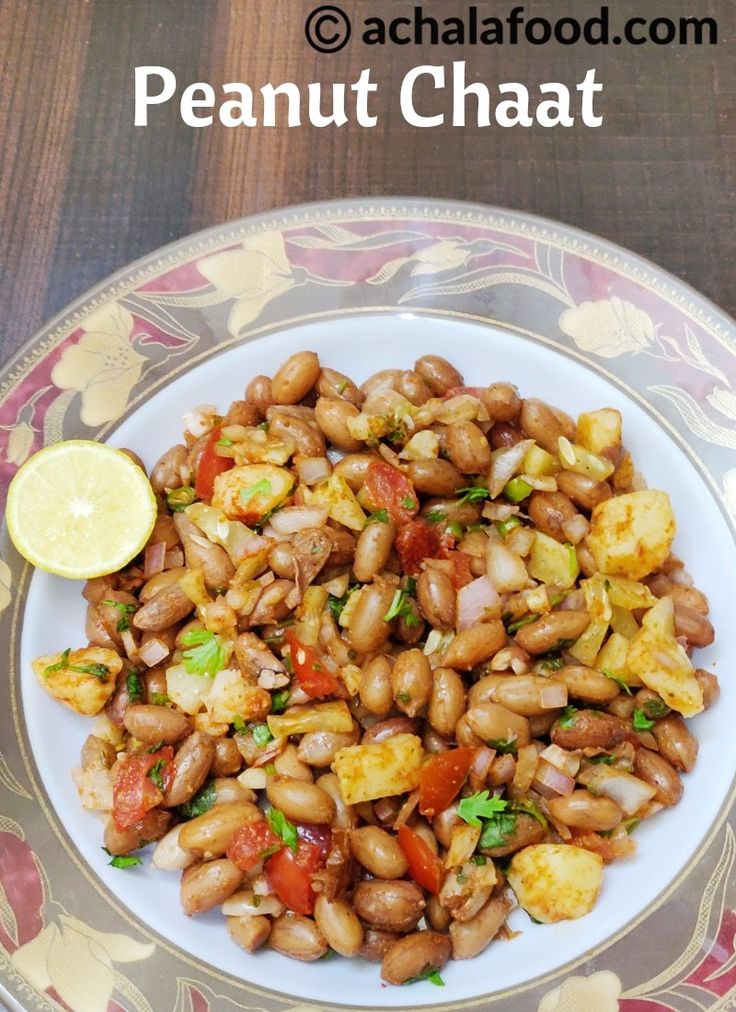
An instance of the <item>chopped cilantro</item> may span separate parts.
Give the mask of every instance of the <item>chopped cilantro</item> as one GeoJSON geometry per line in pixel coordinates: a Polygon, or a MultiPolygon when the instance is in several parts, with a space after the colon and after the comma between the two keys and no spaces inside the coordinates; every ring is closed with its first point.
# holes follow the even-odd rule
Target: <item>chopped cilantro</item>
{"type": "Polygon", "coordinates": [[[555,653],[563,651],[569,649],[576,641],[573,639],[559,639],[554,645],[549,653],[555,653]]]}
{"type": "Polygon", "coordinates": [[[225,659],[222,639],[217,635],[205,629],[190,629],[183,634],[181,643],[190,648],[183,652],[185,670],[191,674],[207,675],[213,677],[224,667],[225,659]]]}
{"type": "Polygon", "coordinates": [[[488,488],[481,486],[471,486],[459,489],[457,493],[460,497],[457,504],[464,504],[481,502],[491,497],[488,488]]]}
{"type": "Polygon", "coordinates": [[[545,660],[540,663],[543,670],[559,671],[564,665],[562,658],[558,656],[554,657],[547,655],[545,660]]]}
{"type": "Polygon", "coordinates": [[[268,432],[270,427],[268,421],[264,421],[255,426],[259,429],[263,431],[268,432]]]}
{"type": "Polygon", "coordinates": [[[536,613],[531,613],[511,623],[507,627],[507,631],[511,636],[520,629],[527,625],[531,624],[537,621],[541,616],[536,613]]]}
{"type": "Polygon", "coordinates": [[[273,832],[280,837],[293,853],[296,854],[299,846],[296,826],[288,820],[280,810],[271,807],[267,816],[269,824],[273,832]]]}
{"type": "Polygon", "coordinates": [[[190,819],[194,818],[210,810],[215,804],[217,797],[217,792],[213,781],[209,781],[187,802],[178,806],[177,810],[183,818],[190,819]]]}
{"type": "Polygon", "coordinates": [[[445,983],[441,976],[439,971],[435,968],[429,968],[421,974],[411,978],[404,982],[404,986],[411,985],[419,982],[426,981],[440,987],[444,987],[445,983]]]}
{"type": "Polygon", "coordinates": [[[665,716],[668,712],[668,707],[660,698],[648,698],[643,702],[642,707],[647,717],[655,719],[665,716]]]}
{"type": "Polygon", "coordinates": [[[519,517],[512,515],[506,520],[502,521],[500,520],[495,523],[496,528],[504,539],[506,538],[510,531],[517,527],[522,526],[522,522],[519,517]]]}
{"type": "Polygon", "coordinates": [[[407,594],[414,596],[416,592],[417,580],[413,577],[407,577],[405,583],[405,590],[407,594]]]}
{"type": "Polygon", "coordinates": [[[402,498],[401,503],[404,508],[408,510],[412,510],[416,509],[418,504],[415,499],[410,496],[402,498]]]}
{"type": "Polygon", "coordinates": [[[254,725],[251,729],[254,742],[260,749],[264,748],[269,742],[273,740],[273,736],[267,724],[263,723],[263,724],[254,725]]]}
{"type": "Polygon", "coordinates": [[[141,858],[135,855],[114,855],[105,847],[100,848],[112,859],[107,863],[113,867],[123,869],[143,864],[141,858]]]}
{"type": "Polygon", "coordinates": [[[633,723],[633,729],[638,732],[649,731],[654,725],[654,720],[649,719],[643,709],[635,708],[633,712],[632,725],[633,723]]]}
{"type": "Polygon", "coordinates": [[[437,510],[432,510],[425,514],[425,519],[431,523],[437,523],[441,522],[446,518],[444,512],[437,510]]]}
{"type": "Polygon", "coordinates": [[[366,523],[382,523],[387,524],[389,521],[389,516],[386,509],[382,508],[370,514],[367,519],[366,523]]]}
{"type": "Polygon", "coordinates": [[[272,694],[271,713],[278,714],[283,713],[286,708],[290,695],[290,691],[287,689],[282,689],[272,694]]]}
{"type": "Polygon", "coordinates": [[[578,710],[576,707],[569,705],[564,708],[561,715],[558,720],[559,727],[565,730],[572,729],[575,725],[575,720],[578,710]]]}
{"type": "Polygon", "coordinates": [[[615,756],[610,754],[605,753],[588,758],[588,762],[595,764],[611,765],[615,760],[615,756]]]}
{"type": "Polygon", "coordinates": [[[486,855],[476,854],[471,857],[470,861],[474,865],[479,866],[483,866],[487,864],[487,859],[486,855]]]}
{"type": "Polygon", "coordinates": [[[66,648],[61,654],[59,661],[46,666],[43,672],[45,677],[57,671],[66,670],[82,673],[89,674],[104,682],[108,681],[109,670],[107,666],[97,663],[82,665],[69,664],[69,657],[71,652],[71,648],[66,648]]]}
{"type": "Polygon", "coordinates": [[[166,763],[166,759],[160,758],[154,764],[149,771],[147,775],[157,788],[162,791],[164,790],[164,785],[162,773],[166,763]]]}
{"type": "Polygon", "coordinates": [[[195,501],[196,495],[194,488],[190,486],[182,486],[167,493],[166,500],[168,507],[174,512],[182,512],[195,501]]]}
{"type": "Polygon", "coordinates": [[[516,738],[509,738],[507,739],[492,739],[487,742],[488,746],[500,754],[516,754],[518,749],[516,738]]]}
{"type": "Polygon", "coordinates": [[[601,670],[604,675],[618,685],[620,689],[628,695],[632,694],[631,688],[621,676],[616,674],[607,668],[602,668],[601,670]]]}
{"type": "Polygon", "coordinates": [[[234,715],[231,721],[231,723],[236,733],[241,735],[247,733],[248,729],[246,724],[242,718],[238,715],[234,715]]]}
{"type": "Polygon", "coordinates": [[[131,667],[126,677],[126,687],[130,703],[133,704],[139,703],[144,697],[144,686],[141,677],[140,671],[136,667],[131,667]]]}
{"type": "Polygon", "coordinates": [[[635,817],[630,817],[622,822],[622,824],[627,833],[630,835],[638,825],[641,820],[635,817]]]}
{"type": "Polygon", "coordinates": [[[479,843],[482,848],[492,848],[505,846],[507,839],[516,831],[517,817],[514,812],[499,812],[485,823],[479,843]]]}
{"type": "Polygon", "coordinates": [[[388,622],[396,618],[403,618],[408,627],[417,626],[420,620],[414,609],[413,605],[410,601],[410,596],[406,589],[398,589],[395,593],[389,609],[384,617],[384,621],[388,622]]]}
{"type": "Polygon", "coordinates": [[[165,693],[153,693],[151,697],[151,705],[163,706],[170,702],[170,697],[165,693]]]}
{"type": "Polygon", "coordinates": [[[130,628],[129,615],[138,611],[138,605],[134,604],[118,602],[109,599],[102,602],[105,605],[117,609],[120,614],[116,627],[117,633],[122,633],[130,628]]]}
{"type": "Polygon", "coordinates": [[[511,806],[513,811],[519,813],[523,813],[535,818],[546,831],[548,827],[547,820],[535,803],[527,798],[521,798],[514,801],[511,806]]]}
{"type": "Polygon", "coordinates": [[[233,440],[228,437],[222,437],[218,439],[215,445],[218,447],[227,448],[233,446],[233,440]]]}
{"type": "Polygon", "coordinates": [[[273,762],[266,764],[262,767],[267,776],[272,776],[276,774],[276,769],[275,765],[273,762]]]}
{"type": "Polygon", "coordinates": [[[247,506],[251,499],[257,495],[272,495],[272,483],[267,479],[263,479],[248,487],[241,488],[239,495],[241,505],[247,506]]]}
{"type": "Polygon", "coordinates": [[[489,818],[497,813],[505,811],[508,806],[508,802],[502,799],[494,797],[489,797],[489,790],[484,790],[462,799],[458,805],[457,812],[458,816],[470,825],[477,827],[481,826],[480,817],[489,818]]]}

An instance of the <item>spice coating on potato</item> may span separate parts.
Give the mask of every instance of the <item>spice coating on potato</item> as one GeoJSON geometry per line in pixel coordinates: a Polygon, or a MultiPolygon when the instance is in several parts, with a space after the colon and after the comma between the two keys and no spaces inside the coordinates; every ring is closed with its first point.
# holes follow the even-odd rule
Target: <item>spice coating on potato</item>
{"type": "Polygon", "coordinates": [[[543,923],[554,923],[568,919],[576,919],[590,912],[595,904],[603,882],[603,861],[600,855],[571,845],[537,844],[528,847],[514,855],[507,873],[508,880],[520,904],[533,918],[543,923]]]}
{"type": "Polygon", "coordinates": [[[613,575],[621,575],[638,581],[658,569],[668,556],[675,536],[676,524],[669,497],[664,491],[644,490],[615,497],[598,504],[592,511],[590,532],[587,543],[601,572],[613,575]]]}

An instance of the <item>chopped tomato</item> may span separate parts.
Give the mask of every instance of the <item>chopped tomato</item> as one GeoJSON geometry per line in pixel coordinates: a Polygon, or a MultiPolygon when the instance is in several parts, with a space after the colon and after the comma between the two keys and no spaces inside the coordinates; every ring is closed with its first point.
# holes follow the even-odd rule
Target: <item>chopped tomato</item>
{"type": "Polygon", "coordinates": [[[314,647],[303,644],[290,628],[286,633],[286,637],[291,649],[291,660],[297,680],[301,688],[312,698],[316,698],[339,693],[340,685],[336,677],[326,670],[318,658],[314,647]]]}
{"type": "Polygon", "coordinates": [[[418,498],[411,481],[398,469],[382,461],[372,462],[367,470],[364,486],[365,493],[376,509],[385,509],[394,523],[398,526],[404,525],[412,519],[419,509],[418,498]]]}
{"type": "Polygon", "coordinates": [[[324,867],[331,847],[331,831],[325,826],[310,824],[302,824],[297,826],[299,838],[298,849],[295,855],[287,846],[268,859],[266,866],[266,872],[279,899],[290,909],[300,914],[311,915],[314,909],[315,893],[312,887],[312,876],[324,867]]]}
{"type": "Polygon", "coordinates": [[[227,857],[243,871],[250,872],[261,862],[280,850],[285,845],[280,837],[273,832],[265,818],[238,828],[233,835],[227,851],[227,857]]]}
{"type": "Polygon", "coordinates": [[[422,815],[428,818],[432,818],[445,810],[452,802],[462,787],[474,758],[476,750],[471,747],[460,747],[436,755],[429,759],[421,769],[419,787],[419,809],[422,815]]]}
{"type": "Polygon", "coordinates": [[[398,532],[395,543],[404,572],[411,576],[417,576],[421,571],[421,563],[426,558],[436,558],[441,551],[441,541],[437,531],[424,520],[417,519],[408,523],[398,532]]]}
{"type": "Polygon", "coordinates": [[[164,800],[164,795],[174,775],[173,750],[172,746],[165,746],[155,752],[129,756],[122,761],[117,771],[113,787],[113,818],[116,826],[120,831],[131,827],[142,820],[149,811],[159,805],[164,800]],[[163,791],[159,785],[163,784],[163,791]]]}
{"type": "Polygon", "coordinates": [[[421,836],[405,824],[401,824],[398,833],[398,841],[403,851],[409,865],[409,874],[417,883],[435,895],[439,893],[441,887],[442,873],[441,862],[421,836]]]}
{"type": "Polygon", "coordinates": [[[222,428],[218,427],[211,431],[208,438],[198,464],[195,485],[195,492],[198,498],[210,502],[214,491],[214,483],[217,476],[233,467],[234,459],[222,456],[217,453],[216,445],[221,437],[222,428]]]}
{"type": "Polygon", "coordinates": [[[456,589],[458,589],[473,581],[474,577],[470,568],[473,557],[461,551],[456,551],[452,550],[447,552],[445,557],[452,562],[453,568],[452,579],[456,589]]]}

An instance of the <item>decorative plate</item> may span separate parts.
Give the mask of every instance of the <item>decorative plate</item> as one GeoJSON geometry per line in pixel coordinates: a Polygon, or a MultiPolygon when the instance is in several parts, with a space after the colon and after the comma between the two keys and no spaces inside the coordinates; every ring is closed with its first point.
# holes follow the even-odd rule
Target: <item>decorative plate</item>
{"type": "Polygon", "coordinates": [[[407,988],[381,988],[376,967],[335,958],[312,965],[294,964],[272,952],[250,957],[228,942],[221,918],[186,920],[178,910],[176,882],[148,868],[123,873],[106,866],[98,820],[81,812],[69,774],[87,730],[83,721],[46,698],[29,672],[29,657],[82,639],[83,609],[75,589],[30,568],[16,554],[3,528],[0,544],[0,637],[8,674],[0,687],[0,994],[11,1008],[83,1012],[200,1012],[236,1010],[315,1012],[324,1007],[503,1008],[504,1012],[691,1012],[736,1006],[735,737],[727,724],[735,699],[736,633],[729,606],[736,596],[736,325],[695,292],[641,259],[573,229],[517,213],[455,203],[389,200],[312,205],[231,223],[176,243],[108,279],[44,328],[0,373],[0,493],[28,454],[61,438],[98,438],[136,449],[149,465],[177,438],[181,412],[205,400],[227,405],[255,372],[270,371],[292,351],[308,346],[360,381],[378,368],[410,364],[423,352],[445,353],[472,382],[505,379],[572,412],[611,403],[624,413],[626,439],[650,484],[670,490],[680,524],[676,548],[709,598],[719,640],[697,660],[722,676],[720,704],[695,719],[702,752],[679,805],[641,827],[637,857],[609,868],[599,906],[586,919],[552,927],[534,925],[519,912],[520,938],[496,943],[478,960],[447,965],[444,989],[424,983],[407,988]]]}

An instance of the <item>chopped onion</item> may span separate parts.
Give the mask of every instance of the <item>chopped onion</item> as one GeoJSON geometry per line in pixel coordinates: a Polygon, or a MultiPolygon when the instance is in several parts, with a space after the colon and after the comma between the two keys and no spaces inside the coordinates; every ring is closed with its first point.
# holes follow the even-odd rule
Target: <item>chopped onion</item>
{"type": "Polygon", "coordinates": [[[516,644],[503,648],[492,658],[490,666],[491,671],[497,671],[502,672],[511,669],[515,675],[519,675],[527,673],[530,667],[529,660],[529,654],[516,644]]]}
{"type": "Polygon", "coordinates": [[[556,609],[562,611],[567,610],[586,610],[586,602],[584,592],[581,590],[567,591],[565,596],[556,609]]]}
{"type": "Polygon", "coordinates": [[[136,642],[132,631],[129,627],[121,633],[122,642],[128,659],[135,663],[140,660],[137,643],[136,642]]]}
{"type": "Polygon", "coordinates": [[[164,560],[164,570],[173,569],[183,567],[185,562],[183,551],[179,546],[167,550],[164,560]]]}
{"type": "Polygon", "coordinates": [[[286,738],[276,737],[269,744],[266,749],[258,755],[257,759],[253,763],[253,767],[262,767],[273,761],[283,750],[286,742],[286,738]]]}
{"type": "Polygon", "coordinates": [[[349,571],[326,582],[320,585],[331,595],[337,597],[342,597],[347,591],[349,584],[349,571]]]}
{"type": "Polygon", "coordinates": [[[138,651],[140,659],[150,668],[154,667],[170,655],[170,649],[167,643],[162,639],[158,637],[152,637],[142,643],[138,651]]]}
{"type": "Polygon", "coordinates": [[[469,773],[469,786],[473,792],[483,789],[486,784],[486,780],[495,756],[494,750],[484,746],[476,749],[474,757],[472,761],[469,773]]]}
{"type": "Polygon", "coordinates": [[[270,526],[279,536],[287,536],[307,529],[323,527],[327,521],[328,511],[327,507],[319,506],[293,506],[284,508],[278,511],[271,517],[270,526]]]}
{"type": "Polygon", "coordinates": [[[402,463],[396,451],[395,451],[384,442],[380,442],[377,449],[380,455],[389,463],[393,466],[399,468],[402,463]]]}
{"type": "Polygon", "coordinates": [[[532,440],[523,440],[511,447],[497,451],[494,455],[490,470],[488,487],[492,499],[497,498],[502,492],[505,486],[521,467],[525,456],[529,448],[535,442],[532,440]]]}
{"type": "Polygon", "coordinates": [[[540,757],[570,777],[575,777],[579,771],[580,765],[580,758],[572,753],[560,747],[555,744],[551,744],[542,751],[540,757]]]}
{"type": "Polygon", "coordinates": [[[324,479],[329,477],[332,472],[332,465],[327,457],[299,457],[296,462],[297,471],[300,482],[308,486],[313,485],[324,479]]]}
{"type": "Polygon", "coordinates": [[[203,436],[213,428],[216,416],[216,406],[211,404],[204,404],[199,406],[192,411],[184,414],[183,419],[184,430],[190,433],[196,438],[203,436]]]}
{"type": "Polygon", "coordinates": [[[539,752],[536,745],[530,743],[530,745],[519,747],[517,755],[516,766],[513,779],[513,784],[515,788],[525,794],[529,790],[534,779],[539,761],[539,752]]]}
{"type": "Polygon", "coordinates": [[[251,884],[254,894],[260,896],[269,896],[274,894],[275,890],[267,874],[259,874],[252,879],[251,884]]]}
{"type": "Polygon", "coordinates": [[[572,793],[575,787],[575,780],[545,760],[540,757],[532,786],[538,793],[544,797],[566,796],[572,793]]]}
{"type": "Polygon", "coordinates": [[[394,822],[394,828],[398,830],[400,826],[406,823],[413,813],[419,802],[419,791],[417,790],[410,794],[399,811],[394,822]]]}
{"type": "Polygon", "coordinates": [[[656,789],[638,778],[618,768],[601,765],[590,766],[579,774],[578,781],[599,794],[609,798],[617,803],[626,815],[632,815],[650,801],[656,793],[656,789]]]}
{"type": "Polygon", "coordinates": [[[523,473],[519,477],[535,490],[549,492],[554,492],[558,490],[557,482],[555,476],[535,476],[523,473]]]}
{"type": "Polygon", "coordinates": [[[284,912],[286,906],[274,895],[256,895],[253,890],[240,890],[229,897],[221,906],[222,913],[226,916],[256,916],[265,915],[278,916],[284,912]]]}
{"type": "Polygon", "coordinates": [[[457,630],[461,631],[490,618],[496,618],[500,614],[501,600],[496,590],[488,577],[484,576],[474,580],[460,589],[457,594],[457,630]]]}
{"type": "Polygon", "coordinates": [[[165,541],[161,541],[147,546],[145,550],[144,563],[144,571],[143,575],[147,579],[162,572],[164,569],[167,546],[165,541]]]}
{"type": "Polygon", "coordinates": [[[575,515],[563,521],[561,525],[563,532],[568,540],[575,546],[586,537],[590,529],[590,524],[586,517],[581,514],[575,514],[575,515]]]}
{"type": "Polygon", "coordinates": [[[509,549],[521,557],[525,557],[529,555],[535,541],[536,534],[534,530],[528,527],[519,526],[521,527],[514,527],[507,535],[505,543],[509,549]]]}
{"type": "Polygon", "coordinates": [[[506,521],[511,517],[520,514],[520,506],[501,501],[499,502],[490,502],[486,501],[483,507],[482,514],[483,518],[493,521],[506,521]]]}
{"type": "Polygon", "coordinates": [[[250,789],[257,790],[265,789],[267,782],[267,774],[263,768],[250,767],[243,772],[237,777],[238,782],[243,786],[250,789]]]}
{"type": "Polygon", "coordinates": [[[562,708],[567,705],[568,699],[567,686],[562,682],[557,682],[550,680],[549,684],[542,687],[539,694],[539,704],[543,709],[548,710],[562,708]]]}
{"type": "Polygon", "coordinates": [[[500,593],[519,591],[527,585],[529,579],[526,567],[521,558],[513,552],[503,543],[489,540],[486,546],[486,561],[488,578],[496,590],[500,593]]]}
{"type": "Polygon", "coordinates": [[[465,823],[461,823],[452,829],[450,846],[444,862],[446,869],[457,867],[470,860],[480,839],[481,831],[481,826],[473,826],[465,823]]]}

